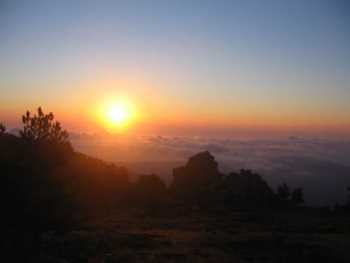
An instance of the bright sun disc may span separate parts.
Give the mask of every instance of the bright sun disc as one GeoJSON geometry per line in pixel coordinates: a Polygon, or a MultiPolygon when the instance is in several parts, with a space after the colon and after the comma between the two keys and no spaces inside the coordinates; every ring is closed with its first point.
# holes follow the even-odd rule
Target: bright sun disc
{"type": "Polygon", "coordinates": [[[109,119],[112,123],[120,124],[124,122],[128,117],[128,113],[125,107],[124,107],[120,105],[114,105],[108,110],[107,115],[109,119]]]}
{"type": "Polygon", "coordinates": [[[129,130],[129,128],[133,125],[137,118],[137,113],[134,105],[128,98],[122,97],[116,98],[112,96],[105,99],[101,99],[99,103],[96,106],[94,112],[94,117],[105,130],[112,133],[123,133],[129,130]]]}
{"type": "Polygon", "coordinates": [[[111,101],[103,106],[102,115],[101,114],[102,121],[107,129],[114,132],[115,131],[121,131],[126,129],[131,123],[134,118],[134,112],[133,108],[131,104],[128,100],[122,99],[124,100],[119,100],[111,101]]]}

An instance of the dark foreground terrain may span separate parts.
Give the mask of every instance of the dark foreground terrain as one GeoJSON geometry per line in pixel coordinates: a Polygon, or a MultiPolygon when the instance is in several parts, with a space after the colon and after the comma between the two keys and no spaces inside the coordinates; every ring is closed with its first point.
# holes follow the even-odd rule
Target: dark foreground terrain
{"type": "Polygon", "coordinates": [[[203,213],[194,209],[190,211],[169,208],[168,214],[146,213],[139,211],[117,212],[103,218],[91,220],[72,230],[64,233],[48,232],[41,234],[35,257],[35,262],[164,262],[350,262],[350,216],[332,214],[325,211],[304,211],[265,213],[261,212],[233,211],[229,213],[221,211],[215,211],[203,213]]]}
{"type": "Polygon", "coordinates": [[[68,139],[68,133],[55,121],[52,113],[45,115],[39,107],[37,114],[33,116],[28,112],[22,118],[24,124],[19,137],[5,132],[5,126],[0,126],[0,204],[2,211],[0,222],[1,239],[0,244],[1,262],[69,263],[82,262],[288,262],[324,262],[341,263],[350,262],[350,202],[330,208],[313,208],[304,206],[303,188],[290,189],[285,183],[274,190],[258,173],[243,168],[224,175],[220,170],[214,156],[209,151],[201,152],[189,158],[185,165],[173,169],[173,179],[169,187],[156,174],[140,174],[136,181],[130,182],[127,168],[117,166],[77,152],[72,147],[68,139]]]}

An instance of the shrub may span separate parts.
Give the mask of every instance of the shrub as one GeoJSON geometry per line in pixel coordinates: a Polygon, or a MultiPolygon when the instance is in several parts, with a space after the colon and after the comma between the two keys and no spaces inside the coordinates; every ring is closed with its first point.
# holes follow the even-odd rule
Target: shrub
{"type": "Polygon", "coordinates": [[[5,128],[4,124],[0,123],[0,135],[4,134],[6,130],[6,126],[5,128]]]}

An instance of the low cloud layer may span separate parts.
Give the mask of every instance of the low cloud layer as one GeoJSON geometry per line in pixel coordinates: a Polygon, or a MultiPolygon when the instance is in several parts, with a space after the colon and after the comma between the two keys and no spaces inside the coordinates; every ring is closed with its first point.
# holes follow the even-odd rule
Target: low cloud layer
{"type": "Polygon", "coordinates": [[[306,199],[310,204],[327,205],[346,201],[346,187],[350,185],[350,141],[313,138],[305,138],[291,137],[284,139],[271,139],[267,140],[259,139],[242,140],[198,137],[178,137],[156,136],[124,137],[89,135],[75,135],[71,136],[73,143],[77,150],[81,151],[108,161],[125,164],[134,173],[157,173],[165,180],[169,182],[171,177],[172,168],[182,164],[192,155],[201,151],[207,150],[211,152],[219,162],[221,170],[226,173],[243,168],[250,169],[260,172],[269,183],[274,187],[282,182],[286,182],[293,186],[304,186],[306,199]]]}

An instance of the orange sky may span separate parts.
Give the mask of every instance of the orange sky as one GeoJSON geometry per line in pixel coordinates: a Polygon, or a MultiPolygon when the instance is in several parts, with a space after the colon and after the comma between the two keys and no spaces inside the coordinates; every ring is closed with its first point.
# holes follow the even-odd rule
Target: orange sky
{"type": "MultiPolygon", "coordinates": [[[[241,101],[235,99],[233,104],[222,103],[216,98],[200,98],[200,94],[198,94],[199,99],[191,96],[176,97],[166,93],[160,93],[162,83],[141,78],[133,79],[130,75],[117,79],[108,78],[95,80],[89,79],[80,82],[70,89],[66,89],[64,95],[58,92],[57,96],[46,96],[29,98],[19,97],[7,101],[0,106],[0,117],[9,127],[18,127],[21,115],[28,109],[34,111],[39,105],[43,107],[44,111],[52,111],[68,130],[79,132],[98,132],[103,131],[123,133],[169,134],[214,135],[232,136],[244,133],[255,135],[283,134],[289,135],[294,133],[339,136],[348,136],[350,129],[350,124],[347,112],[335,114],[331,111],[322,111],[300,103],[299,108],[292,103],[286,104],[275,102],[271,105],[263,102],[241,101]],[[120,130],[111,130],[107,114],[101,113],[106,111],[106,104],[112,104],[120,100],[126,101],[132,106],[133,116],[124,129],[120,130]]],[[[105,76],[112,75],[106,72],[105,76]]]]}
{"type": "Polygon", "coordinates": [[[45,111],[52,111],[68,130],[93,132],[109,130],[108,123],[97,113],[106,100],[128,100],[133,106],[133,117],[122,132],[160,134],[164,133],[213,134],[225,134],[229,136],[238,131],[259,134],[293,133],[330,134],[341,138],[350,135],[350,81],[349,22],[348,15],[340,5],[333,1],[326,1],[322,4],[298,0],[282,4],[257,1],[243,1],[239,5],[233,1],[208,2],[190,1],[156,1],[151,9],[148,2],[133,3],[116,1],[100,4],[88,4],[84,1],[78,1],[74,4],[61,1],[56,5],[10,1],[0,9],[0,34],[3,40],[0,49],[0,120],[10,127],[19,127],[20,116],[28,109],[34,110],[41,105],[45,111]]]}

